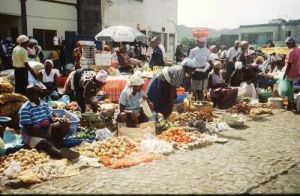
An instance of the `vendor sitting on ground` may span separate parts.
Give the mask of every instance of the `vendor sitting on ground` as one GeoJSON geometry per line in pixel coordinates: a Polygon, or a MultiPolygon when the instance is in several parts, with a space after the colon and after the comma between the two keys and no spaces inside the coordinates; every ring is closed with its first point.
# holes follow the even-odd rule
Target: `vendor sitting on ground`
{"type": "Polygon", "coordinates": [[[59,95],[57,87],[57,80],[61,75],[59,71],[59,70],[53,68],[54,66],[54,64],[52,60],[46,60],[44,64],[45,68],[40,73],[40,81],[46,86],[47,90],[46,95],[50,96],[53,100],[55,100],[59,99],[59,95]]]}
{"type": "Polygon", "coordinates": [[[74,83],[75,98],[77,101],[82,113],[86,113],[86,104],[90,104],[92,109],[94,113],[96,113],[98,109],[97,98],[96,100],[96,95],[103,87],[105,85],[106,81],[108,75],[106,71],[100,70],[97,74],[94,70],[87,68],[89,69],[80,69],[75,72],[73,81],[74,83]]]}
{"type": "Polygon", "coordinates": [[[149,120],[142,110],[140,100],[142,99],[147,100],[151,108],[153,104],[149,102],[147,96],[143,91],[144,79],[137,75],[133,75],[130,79],[127,85],[123,90],[120,96],[119,102],[120,104],[120,113],[118,117],[117,121],[122,123],[126,123],[128,127],[135,127],[139,124],[146,122],[149,120]]]}
{"type": "Polygon", "coordinates": [[[19,111],[19,120],[22,132],[24,144],[31,148],[44,151],[54,158],[66,158],[71,160],[75,159],[79,157],[79,153],[70,150],[63,147],[63,139],[69,130],[70,124],[68,120],[63,118],[59,119],[53,120],[49,107],[46,103],[40,100],[42,89],[37,86],[28,85],[27,90],[27,96],[29,100],[25,103],[24,103],[19,111]]]}
{"type": "Polygon", "coordinates": [[[208,89],[213,89],[222,87],[226,87],[227,85],[227,83],[226,85],[223,79],[221,71],[220,73],[221,67],[222,66],[220,61],[216,61],[213,66],[213,71],[209,74],[208,79],[208,89]]]}

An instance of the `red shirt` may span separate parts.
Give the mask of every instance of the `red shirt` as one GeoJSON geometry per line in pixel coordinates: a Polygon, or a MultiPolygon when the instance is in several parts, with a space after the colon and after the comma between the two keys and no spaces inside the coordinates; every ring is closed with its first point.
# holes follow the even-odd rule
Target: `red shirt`
{"type": "Polygon", "coordinates": [[[291,49],[287,56],[286,61],[286,66],[287,66],[289,62],[291,65],[291,67],[288,73],[287,72],[287,77],[291,79],[297,79],[299,77],[300,67],[300,48],[296,47],[292,49],[291,49]]]}

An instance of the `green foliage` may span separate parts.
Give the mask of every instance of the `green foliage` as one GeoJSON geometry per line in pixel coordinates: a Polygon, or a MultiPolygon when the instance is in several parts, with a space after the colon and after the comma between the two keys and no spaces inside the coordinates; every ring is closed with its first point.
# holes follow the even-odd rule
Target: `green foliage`
{"type": "Polygon", "coordinates": [[[196,41],[192,38],[183,38],[181,41],[182,47],[183,45],[183,50],[186,52],[190,47],[194,47],[196,45],[196,41]]]}

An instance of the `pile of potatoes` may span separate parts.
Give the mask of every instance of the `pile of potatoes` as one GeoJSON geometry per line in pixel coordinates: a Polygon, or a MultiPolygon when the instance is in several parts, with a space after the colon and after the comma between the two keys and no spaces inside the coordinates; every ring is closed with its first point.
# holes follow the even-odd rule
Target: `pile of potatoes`
{"type": "Polygon", "coordinates": [[[4,173],[9,166],[9,164],[13,161],[19,162],[21,167],[21,172],[31,168],[36,165],[46,163],[50,161],[50,157],[45,153],[43,152],[39,152],[35,149],[29,150],[22,149],[17,152],[9,155],[7,156],[0,157],[0,175],[4,173]]]}

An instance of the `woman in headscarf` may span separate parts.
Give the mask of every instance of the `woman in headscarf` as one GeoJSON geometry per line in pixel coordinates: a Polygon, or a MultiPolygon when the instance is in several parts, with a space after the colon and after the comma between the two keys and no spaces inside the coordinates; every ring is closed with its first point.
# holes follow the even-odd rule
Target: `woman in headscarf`
{"type": "Polygon", "coordinates": [[[61,76],[59,70],[55,69],[53,69],[54,65],[53,61],[51,60],[46,60],[44,64],[45,68],[40,73],[40,81],[46,86],[47,90],[47,95],[50,96],[53,100],[57,100],[59,97],[59,95],[57,87],[57,78],[61,76]]]}
{"type": "Polygon", "coordinates": [[[96,113],[98,108],[97,99],[96,100],[96,95],[103,87],[106,83],[106,80],[108,75],[106,71],[100,70],[97,74],[94,70],[90,69],[78,69],[74,74],[74,80],[73,78],[74,86],[75,96],[82,113],[85,113],[86,109],[86,104],[90,104],[94,113],[96,113]]]}
{"type": "Polygon", "coordinates": [[[28,45],[27,49],[28,53],[28,61],[38,61],[39,63],[39,59],[37,59],[37,52],[35,46],[36,48],[37,42],[35,39],[30,39],[28,45]]]}
{"type": "Polygon", "coordinates": [[[209,74],[208,79],[208,88],[209,90],[221,87],[223,87],[227,86],[224,81],[222,75],[220,71],[221,69],[221,62],[217,61],[216,61],[213,66],[213,71],[209,74]]]}
{"type": "MultiPolygon", "coordinates": [[[[138,75],[132,75],[127,85],[123,90],[121,93],[119,100],[120,108],[120,113],[117,120],[122,123],[126,123],[128,127],[136,127],[136,125],[143,123],[148,121],[148,117],[144,114],[144,112],[141,107],[141,102],[139,102],[143,99],[148,101],[148,99],[146,95],[143,91],[144,79],[142,78],[138,75]]],[[[150,102],[148,104],[152,105],[150,102]]]]}
{"type": "Polygon", "coordinates": [[[251,63],[252,56],[251,58],[251,54],[249,54],[249,43],[246,41],[242,41],[241,44],[241,51],[242,51],[240,55],[238,56],[237,61],[243,62],[242,63],[243,66],[250,65],[251,65],[252,61],[251,63]]]}
{"type": "Polygon", "coordinates": [[[149,99],[154,105],[154,111],[157,113],[162,113],[166,119],[170,115],[173,109],[174,103],[176,96],[176,88],[180,87],[187,75],[189,78],[194,72],[197,67],[194,59],[185,59],[182,63],[182,65],[177,65],[170,67],[166,67],[160,72],[155,75],[150,82],[147,90],[147,94],[149,99]]]}

